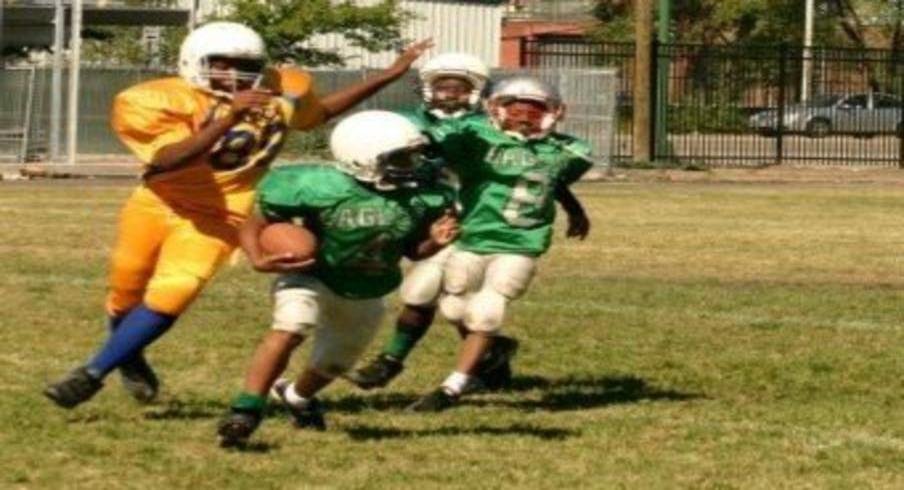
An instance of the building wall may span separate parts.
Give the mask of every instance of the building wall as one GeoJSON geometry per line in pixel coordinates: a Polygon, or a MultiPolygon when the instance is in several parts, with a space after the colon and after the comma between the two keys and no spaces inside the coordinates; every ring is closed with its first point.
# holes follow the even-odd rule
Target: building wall
{"type": "MultiPolygon", "coordinates": [[[[435,0],[402,0],[401,7],[417,15],[403,30],[403,38],[410,42],[432,37],[435,43],[434,53],[454,51],[468,52],[480,58],[491,67],[499,66],[502,15],[505,7],[497,3],[435,0]]],[[[334,49],[344,57],[349,68],[371,67],[378,68],[389,66],[398,54],[394,52],[369,53],[362,49],[349,46],[347,41],[341,35],[331,34],[316,37],[310,41],[311,45],[321,48],[334,49]]]]}

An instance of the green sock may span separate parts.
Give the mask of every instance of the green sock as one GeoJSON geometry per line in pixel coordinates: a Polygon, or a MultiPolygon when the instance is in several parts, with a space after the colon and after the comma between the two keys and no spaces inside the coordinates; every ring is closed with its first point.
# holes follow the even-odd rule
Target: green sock
{"type": "Polygon", "coordinates": [[[393,336],[383,349],[382,353],[399,361],[403,361],[413,349],[429,328],[429,325],[421,327],[401,326],[397,325],[393,336]]]}
{"type": "Polygon", "coordinates": [[[266,406],[267,400],[264,396],[242,392],[234,399],[231,405],[231,409],[238,411],[259,413],[263,411],[266,406]]]}

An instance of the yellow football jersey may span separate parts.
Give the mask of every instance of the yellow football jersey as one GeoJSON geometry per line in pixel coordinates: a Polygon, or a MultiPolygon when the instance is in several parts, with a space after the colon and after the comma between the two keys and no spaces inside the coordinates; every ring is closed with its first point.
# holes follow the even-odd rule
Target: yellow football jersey
{"type": "MultiPolygon", "coordinates": [[[[225,217],[231,221],[241,221],[252,208],[254,187],[284,143],[288,129],[308,129],[323,122],[325,111],[314,91],[310,75],[294,68],[269,71],[264,83],[279,94],[264,111],[249,114],[227,132],[209,151],[182,167],[168,171],[146,173],[144,186],[172,208],[225,217]]],[[[215,119],[222,117],[230,110],[231,100],[200,89],[177,77],[172,77],[141,83],[118,94],[114,101],[111,118],[112,128],[123,142],[146,166],[161,148],[187,139],[215,119]]]]}

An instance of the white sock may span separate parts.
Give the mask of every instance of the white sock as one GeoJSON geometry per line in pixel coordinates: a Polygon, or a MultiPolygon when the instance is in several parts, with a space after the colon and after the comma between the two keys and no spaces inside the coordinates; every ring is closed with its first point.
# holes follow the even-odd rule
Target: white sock
{"type": "Polygon", "coordinates": [[[459,396],[464,390],[471,379],[471,376],[455,371],[450,374],[442,384],[442,388],[449,394],[455,396],[459,396]]]}
{"type": "Polygon", "coordinates": [[[285,391],[285,401],[290,405],[296,408],[304,408],[310,403],[310,399],[301,396],[296,392],[294,383],[289,385],[285,391]]]}

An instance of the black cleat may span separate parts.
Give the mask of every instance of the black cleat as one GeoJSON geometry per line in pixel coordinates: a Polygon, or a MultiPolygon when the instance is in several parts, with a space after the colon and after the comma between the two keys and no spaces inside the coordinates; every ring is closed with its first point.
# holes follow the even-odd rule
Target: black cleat
{"type": "Polygon", "coordinates": [[[221,447],[239,447],[244,445],[256,429],[261,423],[262,417],[260,413],[247,411],[238,411],[233,409],[219,422],[217,431],[221,447]]]}
{"type": "Polygon", "coordinates": [[[490,391],[496,391],[504,389],[511,385],[512,375],[511,364],[507,361],[505,363],[489,371],[485,371],[479,374],[479,384],[481,388],[490,391]]]}
{"type": "Polygon", "coordinates": [[[130,395],[136,400],[142,403],[148,403],[154,400],[158,394],[159,386],[159,380],[155,373],[142,354],[139,354],[119,367],[123,386],[130,395]]]}
{"type": "Polygon", "coordinates": [[[452,407],[457,404],[459,397],[448,393],[445,389],[439,388],[426,395],[413,403],[406,408],[407,411],[420,412],[439,412],[452,407]]]}
{"type": "Polygon", "coordinates": [[[291,381],[285,379],[281,379],[276,381],[271,390],[271,394],[275,395],[289,411],[292,417],[294,425],[298,428],[310,428],[319,431],[327,430],[324,417],[324,412],[319,401],[315,398],[309,399],[308,403],[305,407],[301,408],[296,407],[289,403],[285,395],[287,388],[291,385],[291,381]]]}
{"type": "Polygon", "coordinates": [[[44,395],[61,407],[69,409],[74,407],[88,400],[96,394],[103,386],[103,382],[91,374],[85,366],[74,369],[58,381],[47,386],[43,392],[44,395]]]}
{"type": "Polygon", "coordinates": [[[378,387],[384,387],[402,371],[404,367],[403,363],[385,354],[381,354],[368,364],[345,375],[346,378],[358,387],[366,390],[378,387]]]}
{"type": "Polygon", "coordinates": [[[488,351],[475,369],[478,384],[482,389],[493,390],[498,390],[506,387],[510,384],[512,375],[511,368],[511,361],[515,356],[519,346],[519,342],[513,338],[502,336],[496,336],[488,351]]]}

